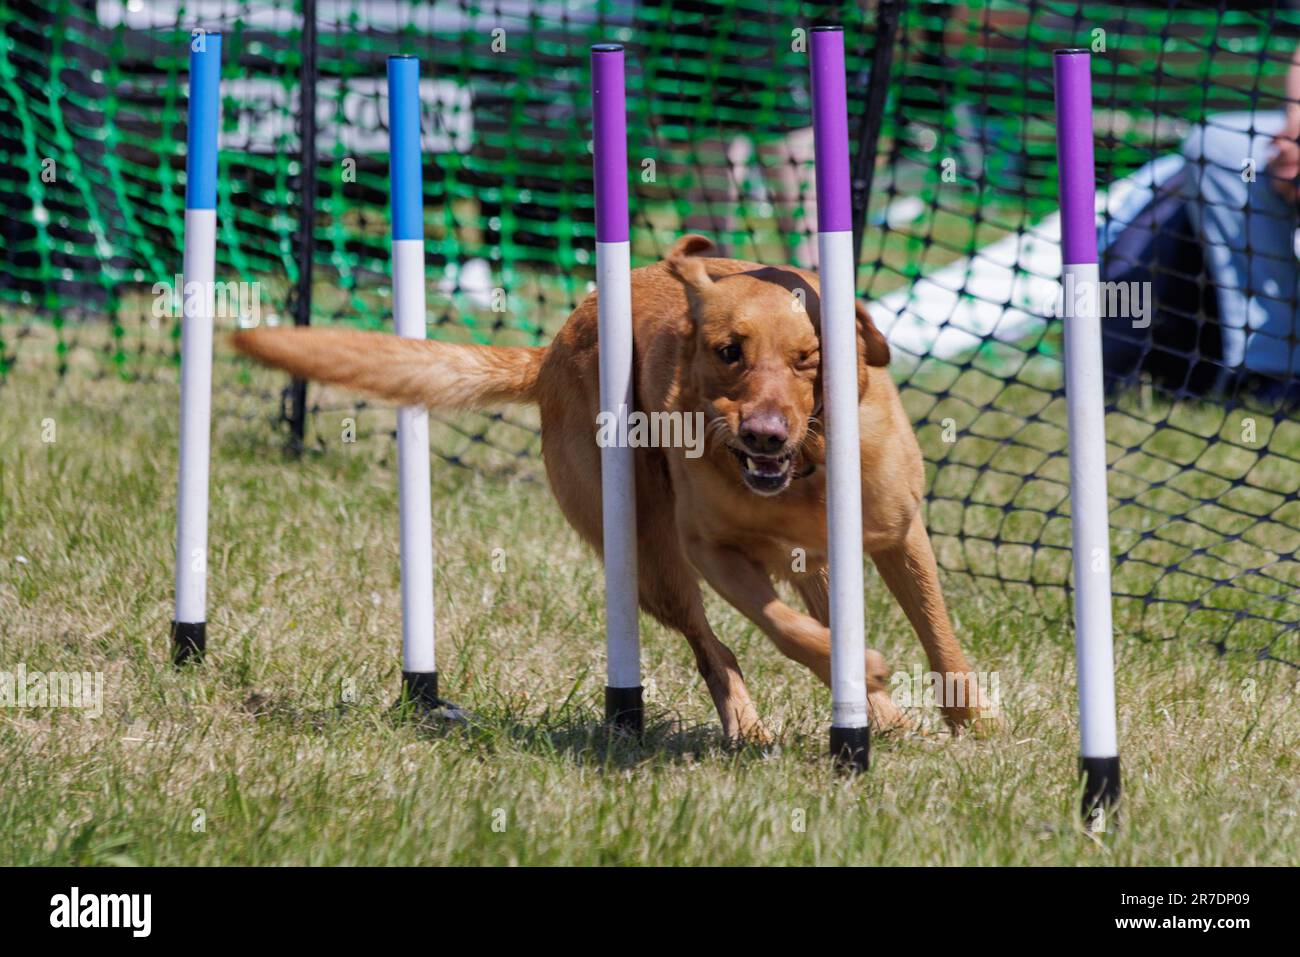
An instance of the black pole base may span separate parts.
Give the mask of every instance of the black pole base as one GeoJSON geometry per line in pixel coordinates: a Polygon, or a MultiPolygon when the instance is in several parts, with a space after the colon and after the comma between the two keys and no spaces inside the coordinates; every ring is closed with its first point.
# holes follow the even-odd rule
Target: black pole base
{"type": "Polygon", "coordinates": [[[406,705],[411,707],[422,716],[434,716],[457,722],[466,721],[466,715],[454,704],[439,697],[437,672],[423,672],[417,673],[402,671],[402,695],[398,706],[406,705]]]}
{"type": "Polygon", "coordinates": [[[607,686],[605,690],[605,722],[618,730],[640,737],[644,729],[643,690],[641,686],[626,688],[618,688],[607,686]]]}
{"type": "Polygon", "coordinates": [[[870,728],[865,726],[858,728],[844,728],[832,726],[830,730],[830,754],[837,770],[849,773],[861,773],[869,769],[870,728]]]}
{"type": "Polygon", "coordinates": [[[1118,805],[1121,792],[1119,756],[1111,757],[1081,757],[1079,763],[1081,776],[1084,783],[1082,806],[1082,814],[1090,830],[1105,831],[1107,819],[1114,820],[1114,812],[1118,805]]]}
{"type": "Polygon", "coordinates": [[[170,630],[173,664],[178,667],[192,661],[201,663],[206,651],[206,622],[186,623],[172,621],[170,630]]]}

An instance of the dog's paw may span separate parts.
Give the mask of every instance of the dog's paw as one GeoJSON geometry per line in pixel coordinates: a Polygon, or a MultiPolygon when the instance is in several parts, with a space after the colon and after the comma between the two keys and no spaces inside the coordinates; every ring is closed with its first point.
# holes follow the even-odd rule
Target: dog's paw
{"type": "Polygon", "coordinates": [[[918,726],[895,702],[887,691],[879,690],[868,693],[868,708],[870,725],[873,733],[907,733],[919,730],[918,726]]]}
{"type": "Polygon", "coordinates": [[[887,687],[889,680],[889,669],[883,656],[876,649],[867,649],[865,667],[868,691],[868,709],[870,725],[873,733],[914,732],[919,730],[917,723],[904,712],[894,700],[887,687]]]}
{"type": "Polygon", "coordinates": [[[732,745],[768,747],[775,741],[774,736],[763,726],[752,703],[747,700],[729,702],[720,712],[725,737],[732,745]]]}
{"type": "Polygon", "coordinates": [[[976,711],[974,716],[967,726],[970,733],[974,734],[979,737],[989,737],[997,735],[1006,730],[1006,722],[1000,710],[995,707],[990,707],[976,711]]]}
{"type": "Polygon", "coordinates": [[[761,723],[756,720],[754,722],[738,730],[733,734],[727,735],[733,743],[740,745],[756,746],[762,748],[767,748],[773,745],[776,739],[761,723]]]}
{"type": "Polygon", "coordinates": [[[981,695],[973,707],[947,707],[943,709],[945,720],[954,733],[968,732],[978,737],[993,736],[1005,730],[1006,723],[999,707],[990,703],[981,695]]]}

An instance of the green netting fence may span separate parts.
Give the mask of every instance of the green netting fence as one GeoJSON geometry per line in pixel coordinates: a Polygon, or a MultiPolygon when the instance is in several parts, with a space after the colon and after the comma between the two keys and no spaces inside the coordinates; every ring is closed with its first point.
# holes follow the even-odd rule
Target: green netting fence
{"type": "MultiPolygon", "coordinates": [[[[873,172],[858,280],[894,347],[894,368],[931,472],[929,522],[943,568],[1020,602],[1063,611],[1068,601],[1069,507],[1059,324],[1051,315],[1059,266],[1050,53],[1062,45],[1093,48],[1103,234],[1128,230],[1135,174],[1182,152],[1189,135],[1224,114],[1279,115],[1300,18],[1287,3],[1096,3],[1018,0],[844,4],[582,0],[244,0],[0,0],[0,381],[35,363],[63,376],[176,377],[179,319],[157,313],[158,289],[180,272],[188,35],[197,26],[225,34],[217,278],[259,285],[258,301],[234,308],[227,323],[348,323],[376,330],[390,326],[385,58],[396,51],[422,57],[430,336],[488,343],[544,343],[594,283],[587,47],[604,39],[628,46],[634,264],[653,261],[683,231],[707,232],[733,257],[814,265],[807,60],[801,30],[831,20],[847,26],[851,129],[873,172]],[[315,100],[315,137],[303,142],[300,106],[308,77],[315,100]],[[888,64],[888,82],[873,118],[869,80],[873,63],[888,64]],[[895,42],[876,49],[882,13],[899,17],[895,42]]],[[[1161,304],[1184,332],[1121,337],[1128,363],[1112,365],[1108,420],[1117,619],[1123,633],[1154,641],[1194,634],[1218,650],[1300,664],[1300,423],[1288,403],[1238,377],[1215,343],[1214,276],[1206,260],[1187,269],[1147,250],[1141,263],[1159,291],[1175,279],[1205,292],[1200,306],[1177,316],[1182,299],[1161,304]]],[[[435,450],[444,460],[478,467],[531,461],[540,450],[535,420],[526,410],[446,418],[435,450]]],[[[290,430],[293,397],[240,361],[220,354],[215,387],[268,429],[290,430]]],[[[312,388],[304,411],[307,448],[328,447],[352,401],[312,388]]],[[[1171,219],[1169,235],[1192,247],[1206,237],[1171,219]]]]}

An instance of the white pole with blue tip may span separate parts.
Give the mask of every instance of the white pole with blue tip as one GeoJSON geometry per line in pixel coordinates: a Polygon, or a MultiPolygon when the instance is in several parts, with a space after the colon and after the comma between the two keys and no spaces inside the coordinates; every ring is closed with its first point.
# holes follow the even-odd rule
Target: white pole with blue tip
{"type": "MultiPolygon", "coordinates": [[[[407,701],[421,709],[438,709],[445,704],[439,699],[435,647],[435,626],[433,592],[433,558],[428,413],[424,407],[403,407],[397,411],[403,664],[403,694],[407,701]]],[[[422,340],[426,338],[426,297],[418,58],[397,55],[387,60],[389,108],[392,269],[394,316],[397,335],[422,340]]]]}
{"type": "Polygon", "coordinates": [[[186,201],[181,294],[182,310],[179,455],[174,617],[171,626],[172,656],[176,665],[202,658],[206,650],[206,597],[212,365],[215,311],[214,288],[216,236],[217,164],[220,106],[221,35],[199,30],[191,35],[186,170],[186,201]]]}

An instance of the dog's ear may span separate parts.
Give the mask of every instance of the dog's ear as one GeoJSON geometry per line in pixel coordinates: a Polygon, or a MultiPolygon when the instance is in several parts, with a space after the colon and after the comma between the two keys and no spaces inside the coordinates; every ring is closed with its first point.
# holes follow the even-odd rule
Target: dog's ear
{"type": "Polygon", "coordinates": [[[668,251],[665,257],[665,262],[671,272],[687,286],[697,292],[702,292],[713,285],[704,264],[698,257],[714,250],[714,243],[706,237],[698,234],[687,234],[678,239],[668,251]]]}
{"type": "MultiPolygon", "coordinates": [[[[888,341],[875,325],[868,310],[862,303],[855,300],[855,308],[859,346],[858,380],[859,396],[865,395],[867,384],[867,366],[883,367],[888,366],[891,356],[888,341]]],[[[823,376],[820,367],[815,382],[815,403],[814,414],[820,416],[824,411],[823,376]]],[[[816,313],[810,310],[819,339],[821,339],[820,297],[818,297],[816,313]]],[[[823,351],[822,361],[824,364],[825,356],[823,351]]]]}
{"type": "Polygon", "coordinates": [[[855,301],[855,306],[858,328],[858,334],[865,346],[864,351],[866,363],[871,366],[882,367],[888,366],[891,358],[889,344],[885,337],[876,327],[867,308],[860,302],[855,301]]]}

